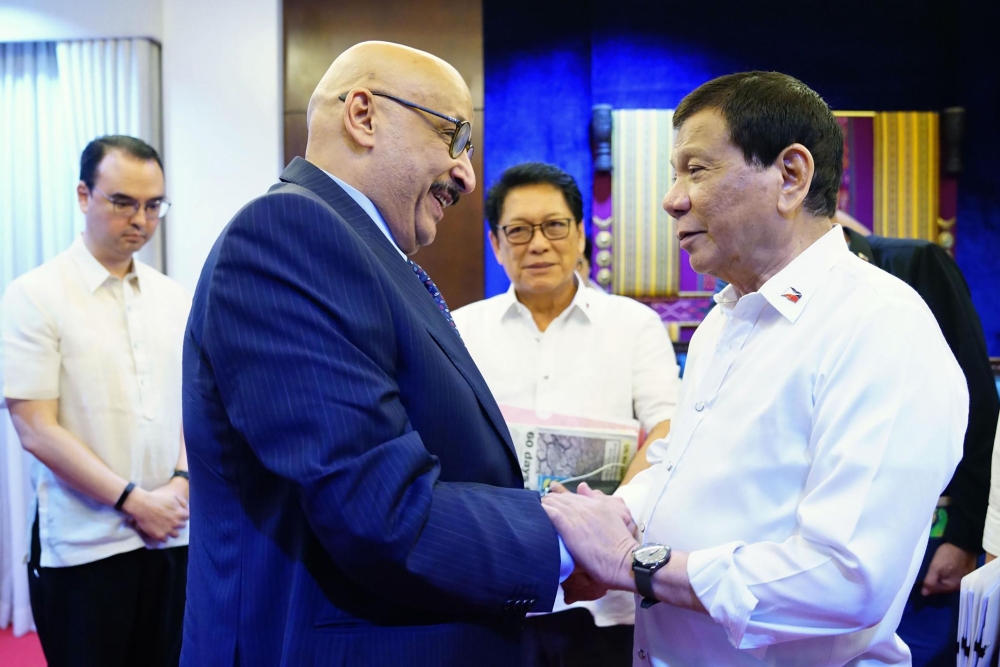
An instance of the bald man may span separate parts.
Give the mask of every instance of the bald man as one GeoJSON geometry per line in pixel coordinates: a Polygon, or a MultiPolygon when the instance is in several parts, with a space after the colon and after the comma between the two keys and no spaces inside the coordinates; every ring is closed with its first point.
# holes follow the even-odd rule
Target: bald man
{"type": "Polygon", "coordinates": [[[209,256],[198,285],[185,340],[183,408],[191,477],[190,567],[182,659],[184,665],[393,665],[517,665],[520,661],[520,632],[525,612],[551,610],[558,584],[573,568],[535,492],[526,491],[507,427],[430,277],[406,256],[433,240],[445,209],[477,184],[470,161],[473,108],[469,91],[454,67],[426,53],[387,43],[362,43],[338,57],[320,83],[309,104],[306,159],[294,159],[268,193],[246,205],[226,227],[209,256]]]}

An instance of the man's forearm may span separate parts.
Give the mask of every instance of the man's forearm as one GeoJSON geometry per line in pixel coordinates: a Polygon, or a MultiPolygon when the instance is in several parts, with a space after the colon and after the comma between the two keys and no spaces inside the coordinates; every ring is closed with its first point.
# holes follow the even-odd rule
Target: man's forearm
{"type": "Polygon", "coordinates": [[[649,433],[631,462],[622,481],[622,485],[626,484],[640,472],[648,468],[650,464],[646,455],[650,444],[668,435],[670,427],[670,420],[664,420],[656,425],[649,433]]]}
{"type": "Polygon", "coordinates": [[[39,401],[26,401],[7,399],[13,423],[23,447],[74,489],[105,505],[114,506],[128,482],[109,468],[94,452],[54,420],[51,413],[55,406],[38,406],[39,401]]]}
{"type": "MultiPolygon", "coordinates": [[[[679,551],[672,551],[670,561],[664,566],[655,572],[652,578],[653,590],[656,599],[663,603],[682,608],[700,612],[708,613],[693,589],[687,573],[688,553],[679,551]]],[[[635,587],[634,574],[630,571],[623,572],[617,584],[634,593],[639,593],[635,587]]]]}

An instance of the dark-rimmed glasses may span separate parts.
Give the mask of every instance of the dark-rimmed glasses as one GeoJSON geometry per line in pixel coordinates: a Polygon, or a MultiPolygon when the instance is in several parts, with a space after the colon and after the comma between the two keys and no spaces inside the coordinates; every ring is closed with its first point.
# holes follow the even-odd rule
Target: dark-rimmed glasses
{"type": "Polygon", "coordinates": [[[573,221],[569,219],[553,219],[538,224],[518,223],[500,227],[509,243],[513,245],[521,245],[529,243],[533,237],[536,229],[540,228],[544,237],[549,240],[560,240],[566,238],[569,234],[573,221]]]}
{"type": "MultiPolygon", "coordinates": [[[[95,186],[90,188],[111,203],[115,214],[132,218],[137,214],[141,206],[140,202],[130,197],[118,196],[120,195],[109,196],[95,186]]],[[[147,220],[153,220],[163,218],[167,213],[170,207],[170,202],[165,199],[155,199],[146,203],[143,208],[144,216],[147,220]]]]}
{"type": "MultiPolygon", "coordinates": [[[[471,142],[472,126],[468,121],[461,120],[433,110],[426,107],[386,93],[370,91],[374,95],[384,97],[406,106],[425,112],[455,124],[455,129],[450,142],[449,153],[453,159],[457,159],[463,151],[467,151],[470,161],[474,153],[474,147],[471,142]]],[[[339,96],[340,101],[345,102],[347,97],[347,93],[339,96]]]]}

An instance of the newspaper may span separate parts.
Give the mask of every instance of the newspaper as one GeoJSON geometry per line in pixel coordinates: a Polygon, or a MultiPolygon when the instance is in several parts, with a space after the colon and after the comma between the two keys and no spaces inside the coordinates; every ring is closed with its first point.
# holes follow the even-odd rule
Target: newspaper
{"type": "Polygon", "coordinates": [[[517,452],[525,487],[537,490],[545,490],[551,482],[577,478],[588,475],[587,479],[620,482],[639,444],[640,424],[634,420],[601,420],[558,414],[539,416],[534,411],[506,406],[501,406],[517,452]]]}

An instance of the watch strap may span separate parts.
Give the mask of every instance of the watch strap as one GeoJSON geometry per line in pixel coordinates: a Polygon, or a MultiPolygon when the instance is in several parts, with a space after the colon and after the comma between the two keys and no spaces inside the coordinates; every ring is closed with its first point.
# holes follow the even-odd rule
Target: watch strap
{"type": "Polygon", "coordinates": [[[131,492],[136,488],[134,483],[130,481],[127,485],[119,498],[116,503],[114,507],[115,511],[121,511],[123,506],[131,492]]]}
{"type": "Polygon", "coordinates": [[[650,567],[637,564],[633,564],[633,571],[637,590],[643,598],[641,605],[644,609],[658,602],[653,591],[652,577],[654,572],[650,567]]]}

